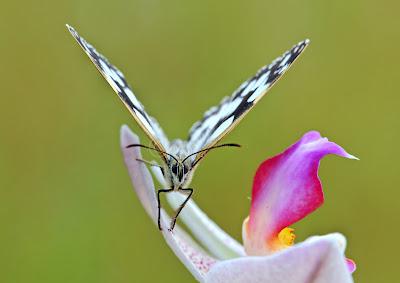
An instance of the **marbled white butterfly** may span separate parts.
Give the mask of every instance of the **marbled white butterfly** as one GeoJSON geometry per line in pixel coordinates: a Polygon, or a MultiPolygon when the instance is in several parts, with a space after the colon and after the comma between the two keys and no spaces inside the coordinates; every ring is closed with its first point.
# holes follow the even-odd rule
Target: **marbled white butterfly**
{"type": "Polygon", "coordinates": [[[246,81],[230,96],[223,99],[219,105],[206,111],[202,119],[194,124],[190,130],[188,140],[178,140],[169,141],[157,121],[146,112],[143,106],[136,97],[126,81],[124,75],[91,45],[76,32],[72,27],[67,25],[70,32],[117,94],[137,122],[153,143],[154,148],[139,144],[132,144],[127,147],[139,146],[157,151],[163,160],[163,166],[140,160],[151,165],[160,167],[169,188],[158,190],[158,223],[160,230],[160,193],[174,191],[179,191],[189,195],[179,208],[171,221],[170,231],[173,229],[178,215],[193,193],[193,189],[187,187],[191,181],[194,172],[201,159],[212,149],[225,146],[240,146],[236,144],[226,144],[216,145],[228,132],[234,128],[250,109],[259,101],[305,49],[309,43],[309,40],[301,41],[275,60],[269,65],[263,67],[251,78],[246,81]]]}

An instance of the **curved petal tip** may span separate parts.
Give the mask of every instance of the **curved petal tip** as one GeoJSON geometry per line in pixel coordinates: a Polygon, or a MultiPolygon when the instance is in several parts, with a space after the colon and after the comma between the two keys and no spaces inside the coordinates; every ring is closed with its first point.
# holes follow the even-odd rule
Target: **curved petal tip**
{"type": "Polygon", "coordinates": [[[357,268],[356,264],[352,259],[346,258],[346,262],[348,269],[350,273],[353,273],[357,268]]]}

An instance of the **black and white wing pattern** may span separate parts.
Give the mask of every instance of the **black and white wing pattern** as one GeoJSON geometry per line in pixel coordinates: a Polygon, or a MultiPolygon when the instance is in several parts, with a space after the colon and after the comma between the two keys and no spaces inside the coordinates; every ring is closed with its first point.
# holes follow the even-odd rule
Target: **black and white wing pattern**
{"type": "Polygon", "coordinates": [[[169,142],[166,136],[156,120],[147,114],[143,106],[136,97],[126,81],[123,73],[110,63],[104,56],[97,52],[95,48],[84,39],[78,35],[78,34],[71,26],[67,25],[68,29],[76,40],[97,68],[114,90],[135,119],[151,140],[156,147],[160,150],[166,152],[169,146],[169,142]]]}
{"type": "MultiPolygon", "coordinates": [[[[237,124],[245,115],[267,92],[284,73],[309,44],[309,40],[305,40],[292,47],[292,49],[286,52],[280,57],[274,60],[271,64],[260,69],[255,76],[246,81],[229,97],[225,97],[218,106],[212,108],[206,111],[202,119],[193,125],[189,132],[188,142],[190,147],[195,151],[201,150],[213,146],[237,124]]],[[[206,152],[197,156],[196,160],[202,157],[206,152]]]]}

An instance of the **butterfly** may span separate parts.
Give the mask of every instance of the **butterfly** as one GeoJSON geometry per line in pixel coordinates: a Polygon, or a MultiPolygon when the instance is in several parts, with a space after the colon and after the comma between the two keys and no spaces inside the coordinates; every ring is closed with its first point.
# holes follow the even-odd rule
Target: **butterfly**
{"type": "Polygon", "coordinates": [[[305,49],[309,43],[308,39],[302,41],[295,45],[281,56],[277,58],[270,64],[261,68],[255,75],[246,81],[230,96],[224,98],[218,106],[213,107],[206,111],[202,119],[191,127],[187,140],[178,140],[169,141],[156,120],[147,113],[129,86],[122,72],[114,66],[90,44],[75,31],[71,26],[67,25],[69,31],[103,76],[111,86],[151,141],[154,147],[137,144],[128,145],[127,147],[142,147],[158,152],[163,162],[162,166],[143,160],[138,160],[153,166],[159,166],[168,185],[168,189],[161,189],[157,191],[158,211],[158,228],[162,230],[160,222],[160,194],[174,191],[178,191],[187,194],[187,197],[175,213],[175,217],[171,218],[170,231],[174,228],[178,215],[192,195],[193,189],[188,187],[200,160],[212,149],[229,146],[236,147],[240,145],[231,143],[216,145],[220,140],[237,125],[240,121],[267,92],[284,73],[305,49]]]}

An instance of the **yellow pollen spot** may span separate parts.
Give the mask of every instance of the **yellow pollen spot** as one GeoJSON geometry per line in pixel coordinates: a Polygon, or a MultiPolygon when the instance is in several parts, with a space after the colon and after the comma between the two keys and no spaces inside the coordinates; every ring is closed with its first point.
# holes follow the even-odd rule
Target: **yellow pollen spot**
{"type": "Polygon", "coordinates": [[[293,245],[295,240],[296,236],[294,233],[294,229],[292,228],[286,227],[279,232],[278,237],[279,241],[283,247],[284,248],[288,247],[293,245]]]}

